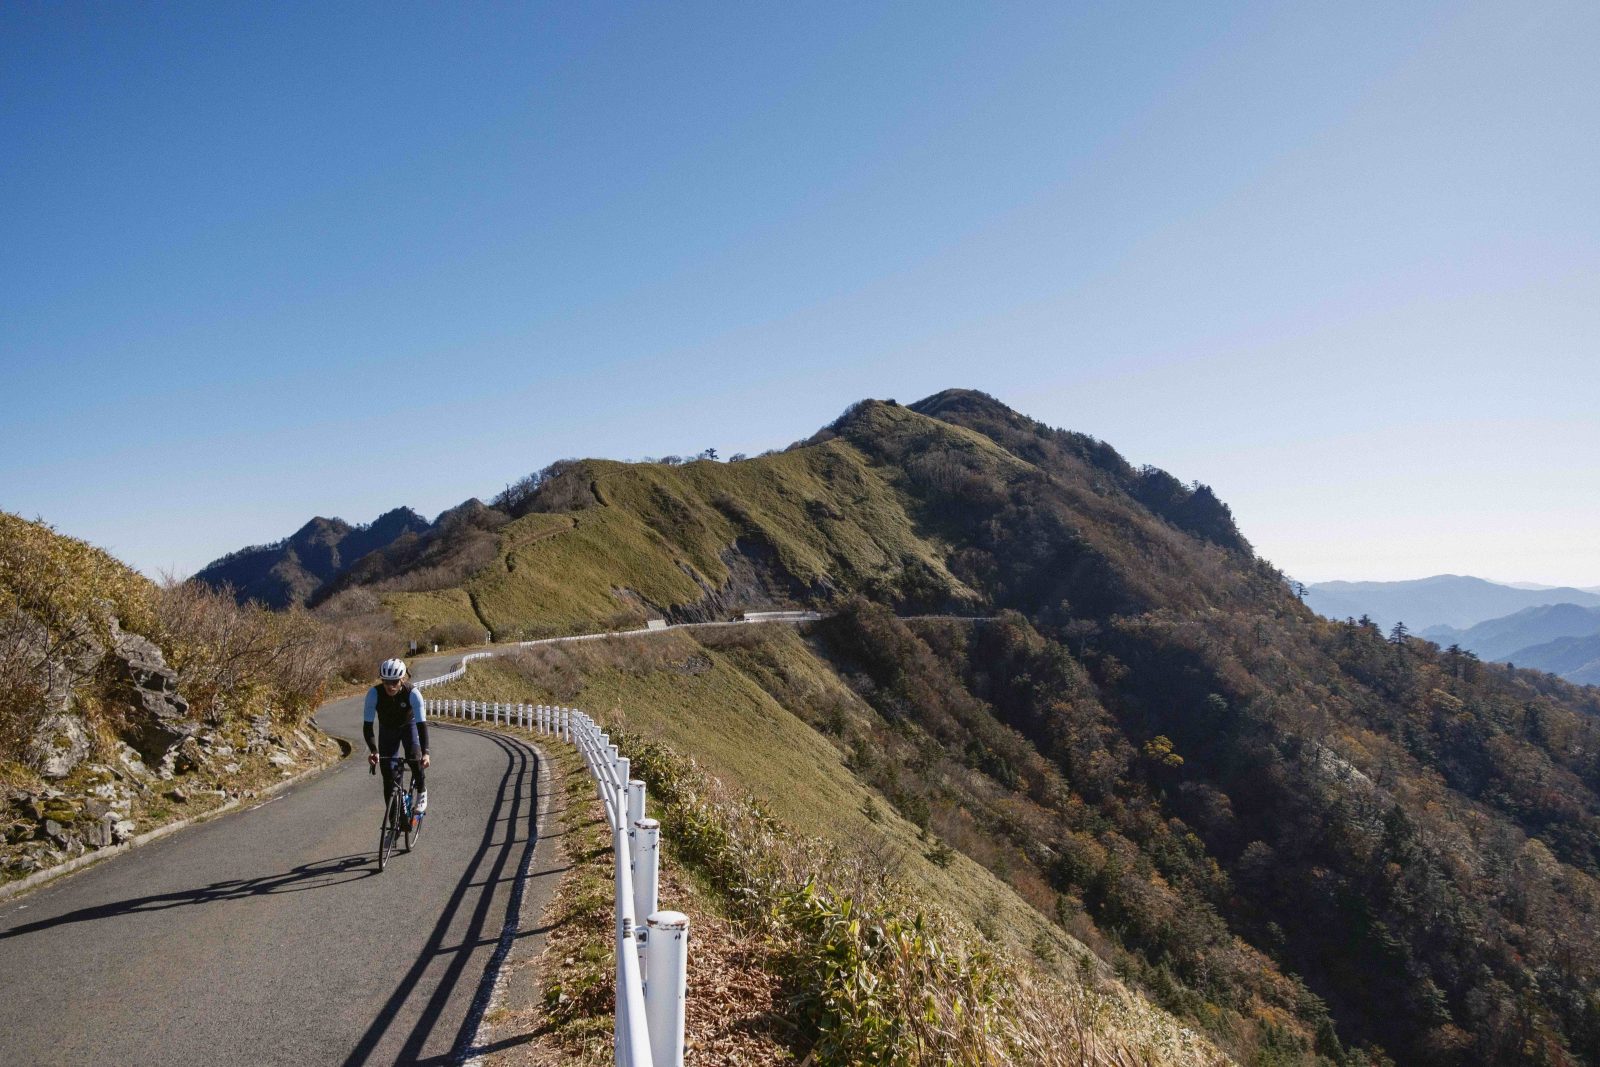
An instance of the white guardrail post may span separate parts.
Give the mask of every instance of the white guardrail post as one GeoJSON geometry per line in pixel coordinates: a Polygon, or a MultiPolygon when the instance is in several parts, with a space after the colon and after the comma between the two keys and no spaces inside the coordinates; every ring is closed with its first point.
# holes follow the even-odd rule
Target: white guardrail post
{"type": "Polygon", "coordinates": [[[661,911],[648,916],[648,935],[647,972],[645,978],[647,1027],[650,1037],[651,1067],[682,1067],[684,1052],[687,948],[690,924],[687,916],[679,912],[661,911]]]}

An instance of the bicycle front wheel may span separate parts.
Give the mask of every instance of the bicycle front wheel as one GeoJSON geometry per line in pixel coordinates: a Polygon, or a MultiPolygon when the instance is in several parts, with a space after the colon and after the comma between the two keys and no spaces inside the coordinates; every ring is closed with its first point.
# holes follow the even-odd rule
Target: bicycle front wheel
{"type": "Polygon", "coordinates": [[[397,789],[391,796],[385,808],[385,813],[380,829],[378,860],[380,872],[384,870],[395,845],[399,825],[402,820],[400,798],[400,793],[397,789]]]}
{"type": "Polygon", "coordinates": [[[409,792],[409,801],[402,809],[401,817],[405,849],[406,853],[410,852],[415,838],[419,832],[419,821],[416,812],[416,793],[414,789],[409,792]]]}

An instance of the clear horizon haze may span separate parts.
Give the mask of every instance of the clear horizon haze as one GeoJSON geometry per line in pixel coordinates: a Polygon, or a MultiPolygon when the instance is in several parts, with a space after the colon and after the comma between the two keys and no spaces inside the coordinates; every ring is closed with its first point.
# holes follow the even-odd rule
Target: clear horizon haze
{"type": "Polygon", "coordinates": [[[1034,419],[1105,439],[1128,459],[1211,485],[1260,554],[1300,581],[1394,580],[1449,573],[1549,585],[1600,586],[1600,196],[1600,5],[1535,1],[1520,4],[314,5],[5,5],[0,20],[0,507],[97,544],[148,574],[189,574],[228,551],[285,537],[317,514],[363,523],[401,504],[430,516],[564,457],[758,453],[802,439],[866,396],[911,402],[946,388],[979,388],[1034,419]]]}

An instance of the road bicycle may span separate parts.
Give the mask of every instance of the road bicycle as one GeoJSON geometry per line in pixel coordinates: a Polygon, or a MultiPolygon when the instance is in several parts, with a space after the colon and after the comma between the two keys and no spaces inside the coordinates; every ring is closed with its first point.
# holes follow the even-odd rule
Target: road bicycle
{"type": "MultiPolygon", "coordinates": [[[[384,870],[398,840],[403,839],[405,850],[408,854],[421,831],[423,815],[416,810],[419,794],[410,770],[409,762],[402,756],[389,757],[393,773],[393,789],[386,805],[380,828],[378,858],[380,871],[384,870]]],[[[371,773],[377,774],[377,766],[372,766],[371,773]]]]}

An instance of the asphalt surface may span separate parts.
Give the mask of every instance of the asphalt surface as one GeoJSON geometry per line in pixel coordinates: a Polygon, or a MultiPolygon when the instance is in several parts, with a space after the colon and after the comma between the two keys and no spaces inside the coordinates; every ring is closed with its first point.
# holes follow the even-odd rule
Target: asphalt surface
{"type": "MultiPolygon", "coordinates": [[[[535,951],[542,938],[536,922],[559,876],[538,846],[538,758],[531,747],[505,736],[442,723],[431,723],[430,809],[413,853],[397,853],[379,874],[375,857],[382,791],[361,757],[360,696],[329,703],[317,715],[325,730],[353,741],[358,755],[249,809],[174,834],[0,906],[0,1064],[151,1065],[451,1063],[467,1054],[503,956],[535,951]]],[[[451,657],[429,657],[414,665],[420,678],[447,671],[451,657]]]]}

